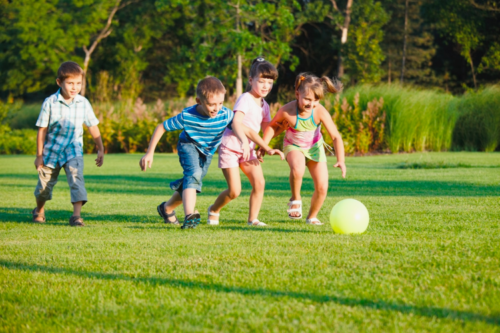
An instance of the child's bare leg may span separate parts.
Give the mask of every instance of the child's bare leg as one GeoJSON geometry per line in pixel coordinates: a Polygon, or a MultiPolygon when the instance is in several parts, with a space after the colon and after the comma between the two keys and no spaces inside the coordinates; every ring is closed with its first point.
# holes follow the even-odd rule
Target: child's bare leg
{"type": "MultiPolygon", "coordinates": [[[[171,214],[174,210],[176,208],[180,205],[182,204],[182,198],[179,192],[175,191],[171,198],[166,202],[165,209],[166,214],[171,214]]],[[[172,216],[167,219],[171,222],[175,222],[176,217],[172,216]]]]}
{"type": "Polygon", "coordinates": [[[310,209],[308,214],[307,219],[315,218],[318,214],[327,195],[328,189],[328,170],[326,162],[319,162],[309,161],[307,165],[311,175],[313,179],[315,189],[312,197],[310,209]]]}
{"type": "Polygon", "coordinates": [[[44,207],[46,203],[46,201],[42,199],[36,199],[37,207],[38,214],[39,213],[43,214],[44,212],[44,207]]]}
{"type": "Polygon", "coordinates": [[[250,197],[250,202],[249,215],[248,222],[253,221],[258,218],[258,216],[262,203],[264,194],[265,186],[265,181],[260,163],[258,160],[252,160],[240,164],[240,167],[251,183],[252,189],[250,197]]]}
{"type": "Polygon", "coordinates": [[[83,206],[83,202],[81,201],[77,202],[74,202],[73,205],[73,216],[80,216],[82,207],[83,206]]]}
{"type": "MultiPolygon", "coordinates": [[[[305,157],[302,152],[298,151],[292,151],[287,154],[287,161],[290,167],[290,175],[289,179],[292,196],[289,201],[301,200],[301,194],[300,194],[303,177],[305,171],[306,165],[306,161],[305,157]]],[[[291,212],[290,215],[296,217],[300,216],[300,212],[291,212]]],[[[294,209],[299,207],[299,205],[292,205],[290,208],[294,209]]]]}
{"type": "MultiPolygon", "coordinates": [[[[241,191],[241,180],[240,178],[239,167],[232,168],[222,169],[225,179],[229,188],[221,192],[211,207],[211,212],[219,213],[221,209],[225,206],[231,201],[235,199],[240,195],[241,191]]],[[[218,216],[211,215],[210,220],[218,220],[218,216]]]]}
{"type": "Polygon", "coordinates": [[[182,193],[182,201],[184,206],[184,210],[185,216],[187,216],[193,214],[195,210],[196,200],[196,189],[190,188],[186,189],[184,189],[182,193]]]}

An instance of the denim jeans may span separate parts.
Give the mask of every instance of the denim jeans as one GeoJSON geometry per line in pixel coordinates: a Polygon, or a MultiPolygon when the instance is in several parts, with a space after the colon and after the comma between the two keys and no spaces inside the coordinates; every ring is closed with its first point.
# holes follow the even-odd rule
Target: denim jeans
{"type": "Polygon", "coordinates": [[[183,178],[174,181],[170,183],[171,189],[177,191],[182,195],[182,191],[189,188],[196,189],[197,193],[200,193],[202,188],[202,179],[204,178],[208,171],[213,155],[206,156],[198,150],[193,143],[179,139],[177,146],[178,154],[180,163],[183,169],[183,178]]]}

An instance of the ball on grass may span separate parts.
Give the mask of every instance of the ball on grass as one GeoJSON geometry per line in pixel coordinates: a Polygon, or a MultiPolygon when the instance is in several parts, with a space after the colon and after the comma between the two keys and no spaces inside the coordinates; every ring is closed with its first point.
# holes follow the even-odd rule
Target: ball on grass
{"type": "Polygon", "coordinates": [[[353,199],[344,199],[336,204],[333,208],[330,215],[330,223],[333,229],[336,233],[343,234],[363,233],[367,229],[369,222],[369,214],[367,208],[360,201],[353,199]]]}

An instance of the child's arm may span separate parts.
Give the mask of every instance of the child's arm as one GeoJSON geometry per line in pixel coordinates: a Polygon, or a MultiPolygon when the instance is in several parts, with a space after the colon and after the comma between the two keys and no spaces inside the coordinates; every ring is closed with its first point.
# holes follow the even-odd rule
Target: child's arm
{"type": "Polygon", "coordinates": [[[184,121],[183,114],[181,113],[159,124],[156,128],[150,141],[148,149],[145,155],[141,159],[139,163],[142,171],[146,171],[146,167],[152,168],[153,158],[154,152],[157,145],[163,134],[167,131],[172,131],[184,129],[184,121]]]}
{"type": "Polygon", "coordinates": [[[283,109],[280,109],[265,129],[263,129],[264,134],[263,135],[263,140],[266,144],[267,145],[271,140],[274,137],[283,131],[283,124],[282,126],[283,121],[285,121],[283,109]]]}
{"type": "Polygon", "coordinates": [[[41,171],[40,170],[43,166],[44,161],[43,160],[43,156],[44,144],[47,132],[48,127],[40,127],[38,128],[37,139],[37,149],[36,158],[34,163],[37,171],[41,171]]]}
{"type": "Polygon", "coordinates": [[[99,129],[97,125],[93,126],[91,126],[88,128],[91,135],[97,147],[97,158],[95,161],[97,166],[100,167],[103,165],[104,151],[101,135],[99,129]]]}
{"type": "Polygon", "coordinates": [[[319,105],[317,109],[319,111],[320,119],[320,123],[324,125],[331,138],[333,139],[333,143],[337,159],[337,163],[333,167],[339,167],[342,172],[342,177],[345,178],[346,172],[344,146],[342,138],[328,112],[323,106],[319,105]]]}
{"type": "Polygon", "coordinates": [[[233,132],[240,141],[241,143],[241,147],[243,151],[243,158],[246,159],[248,158],[250,154],[250,150],[245,129],[247,128],[242,122],[244,118],[245,114],[243,112],[239,112],[237,111],[234,115],[231,126],[233,132]]]}
{"type": "Polygon", "coordinates": [[[163,122],[156,127],[156,128],[150,141],[150,143],[147,151],[145,155],[141,158],[140,163],[139,162],[142,171],[146,171],[147,167],[151,168],[153,163],[153,157],[155,149],[158,143],[162,136],[166,131],[163,122]]]}

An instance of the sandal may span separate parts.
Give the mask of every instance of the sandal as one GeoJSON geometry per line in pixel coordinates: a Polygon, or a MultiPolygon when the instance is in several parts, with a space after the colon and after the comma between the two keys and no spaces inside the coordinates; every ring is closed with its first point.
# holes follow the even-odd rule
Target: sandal
{"type": "Polygon", "coordinates": [[[176,216],[174,210],[172,213],[168,214],[165,210],[166,202],[164,202],[157,206],[157,210],[160,216],[164,219],[164,223],[169,224],[179,225],[179,221],[176,216]],[[169,218],[171,217],[175,217],[175,221],[170,221],[169,218]]]}
{"type": "Polygon", "coordinates": [[[207,224],[210,225],[219,225],[219,220],[211,220],[210,217],[211,216],[219,217],[221,215],[218,213],[211,212],[211,207],[213,206],[209,206],[207,211],[208,215],[207,224]]]}
{"type": "Polygon", "coordinates": [[[260,220],[256,219],[252,221],[248,221],[247,224],[247,225],[252,226],[266,226],[268,225],[264,223],[259,221],[260,220]]]}
{"type": "Polygon", "coordinates": [[[70,220],[69,221],[70,226],[81,227],[85,226],[83,222],[83,219],[79,216],[71,216],[70,220]]]}
{"type": "Polygon", "coordinates": [[[32,212],[32,222],[39,223],[45,223],[46,219],[44,214],[41,214],[37,212],[37,208],[34,208],[32,212]],[[42,220],[37,220],[37,218],[42,218],[42,220]]]}
{"type": "Polygon", "coordinates": [[[300,200],[293,200],[295,201],[290,201],[288,202],[288,206],[289,208],[287,209],[288,217],[291,219],[301,219],[302,217],[302,201],[300,200]],[[298,216],[293,216],[289,214],[293,213],[296,212],[300,213],[300,215],[298,216]],[[300,205],[300,207],[298,208],[292,208],[291,209],[292,205],[300,205]]]}
{"type": "Polygon", "coordinates": [[[306,224],[317,225],[323,225],[322,221],[321,223],[317,218],[312,218],[310,219],[306,219],[306,224]]]}
{"type": "Polygon", "coordinates": [[[201,217],[199,213],[197,212],[196,212],[185,217],[184,222],[182,226],[181,225],[181,229],[193,229],[197,227],[201,220],[201,217]]]}

